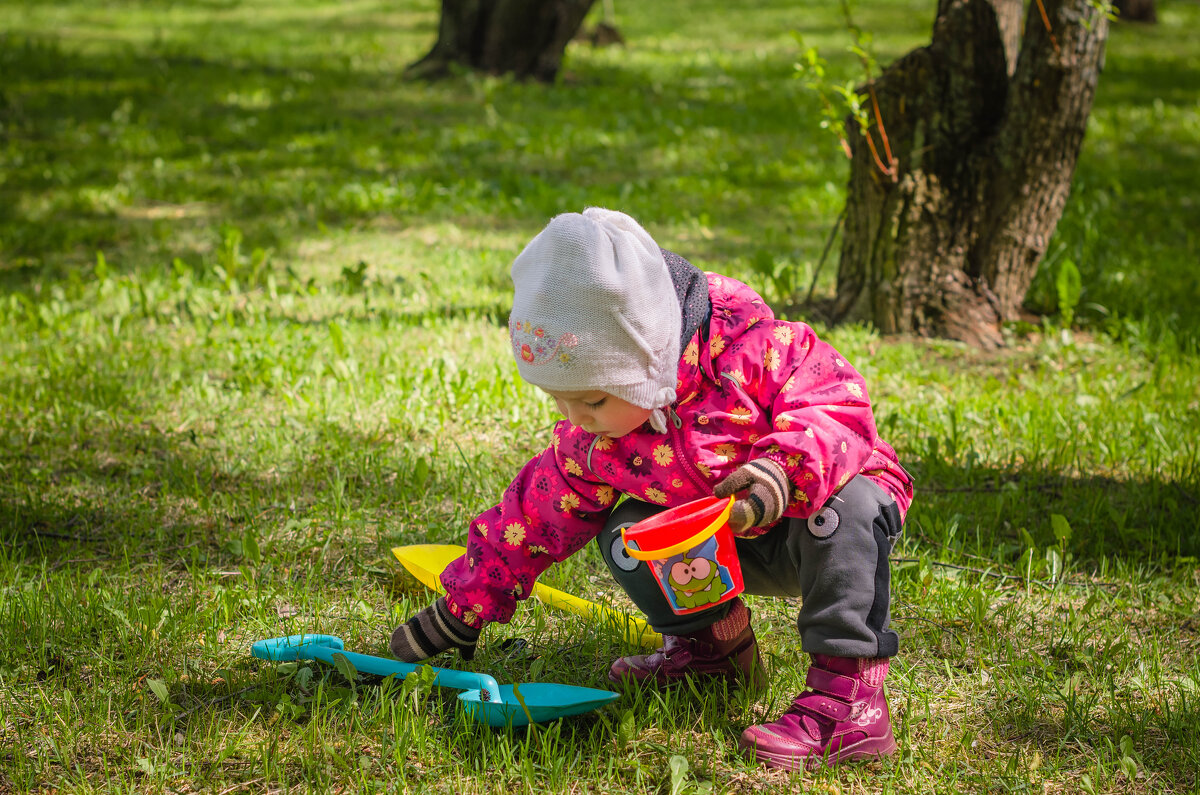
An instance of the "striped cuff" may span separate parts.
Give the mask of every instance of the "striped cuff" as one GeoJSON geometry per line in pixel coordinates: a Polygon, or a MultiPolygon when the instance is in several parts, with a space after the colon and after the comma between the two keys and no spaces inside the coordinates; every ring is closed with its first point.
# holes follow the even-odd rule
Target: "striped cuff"
{"type": "Polygon", "coordinates": [[[397,658],[406,662],[420,662],[452,648],[457,649],[464,660],[472,660],[480,630],[466,625],[451,613],[444,598],[439,598],[435,603],[419,612],[406,622],[395,629],[390,640],[390,649],[397,658]]]}

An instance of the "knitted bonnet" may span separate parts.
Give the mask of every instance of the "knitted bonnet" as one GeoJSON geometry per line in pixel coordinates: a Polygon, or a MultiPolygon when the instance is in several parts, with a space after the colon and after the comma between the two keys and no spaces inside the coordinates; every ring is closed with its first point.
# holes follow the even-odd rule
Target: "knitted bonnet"
{"type": "Polygon", "coordinates": [[[676,399],[676,376],[680,352],[681,308],[661,251],[649,234],[630,215],[599,208],[588,208],[582,213],[558,214],[513,261],[514,302],[509,327],[514,356],[522,379],[549,391],[577,392],[602,391],[651,411],[650,423],[659,432],[667,431],[662,409],[676,399]]]}

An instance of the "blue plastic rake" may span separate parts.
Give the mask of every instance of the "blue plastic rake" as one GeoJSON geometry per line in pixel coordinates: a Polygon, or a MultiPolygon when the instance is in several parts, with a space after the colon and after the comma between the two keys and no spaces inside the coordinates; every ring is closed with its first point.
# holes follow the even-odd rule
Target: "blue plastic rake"
{"type": "Polygon", "coordinates": [[[345,651],[343,641],[334,635],[301,634],[258,641],[251,647],[251,655],[262,659],[274,661],[317,660],[336,665],[335,655],[343,655],[358,671],[380,676],[403,676],[427,666],[436,673],[433,684],[466,691],[457,696],[470,717],[491,727],[521,726],[549,721],[594,710],[618,698],[619,693],[594,688],[550,683],[525,683],[500,686],[492,675],[420,665],[345,651]]]}

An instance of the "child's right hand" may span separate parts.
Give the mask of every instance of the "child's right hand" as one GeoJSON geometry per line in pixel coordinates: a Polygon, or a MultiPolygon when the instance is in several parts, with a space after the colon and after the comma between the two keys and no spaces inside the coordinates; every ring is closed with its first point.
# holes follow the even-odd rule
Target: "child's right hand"
{"type": "Polygon", "coordinates": [[[753,538],[765,532],[768,527],[780,519],[790,499],[792,487],[783,468],[774,461],[766,458],[759,458],[746,463],[715,486],[713,495],[723,498],[744,492],[745,496],[734,500],[729,520],[729,524],[735,535],[745,538],[753,538]]]}
{"type": "Polygon", "coordinates": [[[444,596],[432,605],[422,610],[393,631],[389,645],[391,652],[400,660],[411,663],[421,662],[451,648],[457,649],[465,661],[473,658],[480,630],[466,625],[451,613],[444,596]]]}

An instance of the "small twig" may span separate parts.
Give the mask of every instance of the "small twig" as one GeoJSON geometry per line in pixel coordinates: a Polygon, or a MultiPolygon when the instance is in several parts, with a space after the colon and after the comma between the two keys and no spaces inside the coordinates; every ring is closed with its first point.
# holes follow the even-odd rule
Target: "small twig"
{"type": "Polygon", "coordinates": [[[905,621],[910,620],[923,622],[929,624],[954,637],[958,642],[962,643],[959,633],[954,629],[931,619],[915,615],[898,615],[892,617],[892,621],[905,621]]]}
{"type": "MultiPolygon", "coordinates": [[[[179,551],[200,545],[201,541],[199,539],[188,544],[156,550],[148,552],[128,555],[130,559],[157,556],[161,556],[166,553],[179,551]]],[[[107,555],[99,555],[84,559],[75,559],[61,560],[52,565],[50,569],[52,571],[59,569],[63,566],[78,563],[89,563],[110,560],[117,556],[108,553],[107,555]]]]}
{"type": "Polygon", "coordinates": [[[878,169],[885,174],[892,176],[891,172],[883,163],[878,152],[869,128],[862,130],[862,133],[867,142],[869,149],[878,169]]]}
{"type": "MultiPolygon", "coordinates": [[[[984,569],[936,561],[927,561],[933,566],[968,572],[1005,580],[1015,580],[1039,586],[1048,591],[1053,590],[1055,584],[1046,581],[1027,578],[1020,575],[1015,575],[984,569]]],[[[1056,583],[1065,586],[1081,588],[1098,587],[1116,589],[1121,587],[1119,583],[1099,582],[1080,582],[1063,579],[1056,583]]],[[[925,562],[921,558],[893,557],[890,561],[897,562],[918,563],[925,562]]]]}
{"type": "Polygon", "coordinates": [[[1053,32],[1052,27],[1042,0],[1036,0],[1037,5],[1044,25],[1047,31],[1056,54],[1060,56],[1061,52],[1059,45],[1053,32]]]}
{"type": "Polygon", "coordinates": [[[40,538],[51,538],[63,540],[68,540],[86,543],[98,541],[101,539],[45,531],[36,530],[31,531],[33,535],[40,538]]]}
{"type": "Polygon", "coordinates": [[[452,440],[462,459],[466,465],[473,478],[479,481],[479,477],[470,461],[466,457],[464,452],[456,439],[452,439],[452,440]]]}
{"type": "Polygon", "coordinates": [[[333,621],[356,621],[369,626],[371,622],[366,619],[360,617],[347,615],[327,615],[323,618],[333,621]]]}
{"type": "Polygon", "coordinates": [[[820,274],[826,261],[834,240],[843,222],[846,212],[844,206],[830,232],[825,245],[821,256],[813,275],[805,302],[807,304],[811,304],[816,285],[820,274]]]}
{"type": "MultiPolygon", "coordinates": [[[[1087,587],[1090,585],[1112,589],[1119,589],[1122,584],[1103,581],[1096,581],[1085,583],[1077,583],[1067,580],[1062,580],[1063,585],[1070,585],[1076,587],[1087,587]]],[[[924,534],[918,532],[914,534],[925,546],[942,548],[943,549],[950,549],[949,545],[931,540],[924,534]]],[[[989,558],[982,556],[973,554],[959,550],[955,550],[955,554],[961,555],[967,558],[989,562],[994,562],[989,558]]]]}
{"type": "Polygon", "coordinates": [[[252,521],[257,521],[270,512],[277,510],[285,510],[291,513],[296,513],[286,505],[276,503],[269,505],[257,514],[252,521]]]}
{"type": "Polygon", "coordinates": [[[173,716],[174,719],[178,720],[186,717],[200,709],[206,707],[210,707],[222,702],[241,695],[260,686],[259,684],[253,684],[242,689],[199,704],[192,708],[173,716]]]}
{"type": "Polygon", "coordinates": [[[135,558],[159,556],[169,552],[175,552],[194,547],[199,545],[202,541],[198,539],[188,544],[142,553],[131,555],[128,557],[135,558]]]}
{"type": "MultiPolygon", "coordinates": [[[[968,486],[954,487],[931,485],[922,487],[922,491],[939,494],[960,493],[998,493],[1002,487],[989,484],[981,484],[968,486]]],[[[1062,483],[1049,482],[1047,483],[1025,484],[1025,488],[1038,491],[1051,491],[1060,487],[1062,483]]],[[[1007,482],[1017,482],[1015,479],[1007,482]]]]}
{"type": "Polygon", "coordinates": [[[998,493],[1001,488],[988,484],[972,485],[973,486],[951,487],[939,486],[933,485],[923,486],[921,491],[940,494],[961,493],[998,493]]]}
{"type": "MultiPolygon", "coordinates": [[[[930,547],[935,547],[943,549],[951,549],[949,545],[934,541],[918,531],[914,531],[913,535],[920,541],[923,546],[930,547]]],[[[988,563],[994,563],[993,559],[963,551],[964,550],[954,549],[953,553],[969,559],[978,560],[988,563]]],[[[906,528],[906,534],[910,531],[906,528]]]]}
{"type": "Polygon", "coordinates": [[[1199,504],[1200,500],[1185,489],[1177,482],[1172,482],[1172,485],[1179,495],[1193,505],[1199,504]]]}
{"type": "MultiPolygon", "coordinates": [[[[1004,580],[1010,580],[1025,581],[1025,578],[1019,575],[1014,575],[983,569],[936,561],[927,561],[933,566],[974,573],[984,576],[988,576],[998,578],[1004,580]]],[[[920,563],[925,561],[920,558],[896,557],[889,559],[893,562],[908,563],[920,563]]],[[[1035,580],[1030,580],[1029,582],[1045,585],[1046,584],[1035,580]]]]}
{"type": "Polygon", "coordinates": [[[868,85],[874,113],[887,159],[888,166],[885,172],[891,177],[893,182],[898,182],[898,177],[897,160],[894,156],[890,148],[890,144],[883,121],[875,90],[873,85],[868,85]]]}
{"type": "Polygon", "coordinates": [[[105,560],[110,558],[103,556],[94,556],[86,559],[75,559],[61,560],[56,562],[50,567],[49,571],[55,571],[64,566],[79,563],[93,563],[105,560]]]}
{"type": "Polygon", "coordinates": [[[218,795],[228,795],[237,790],[250,787],[265,780],[265,779],[261,777],[245,782],[240,782],[230,786],[218,793],[218,795]]]}

